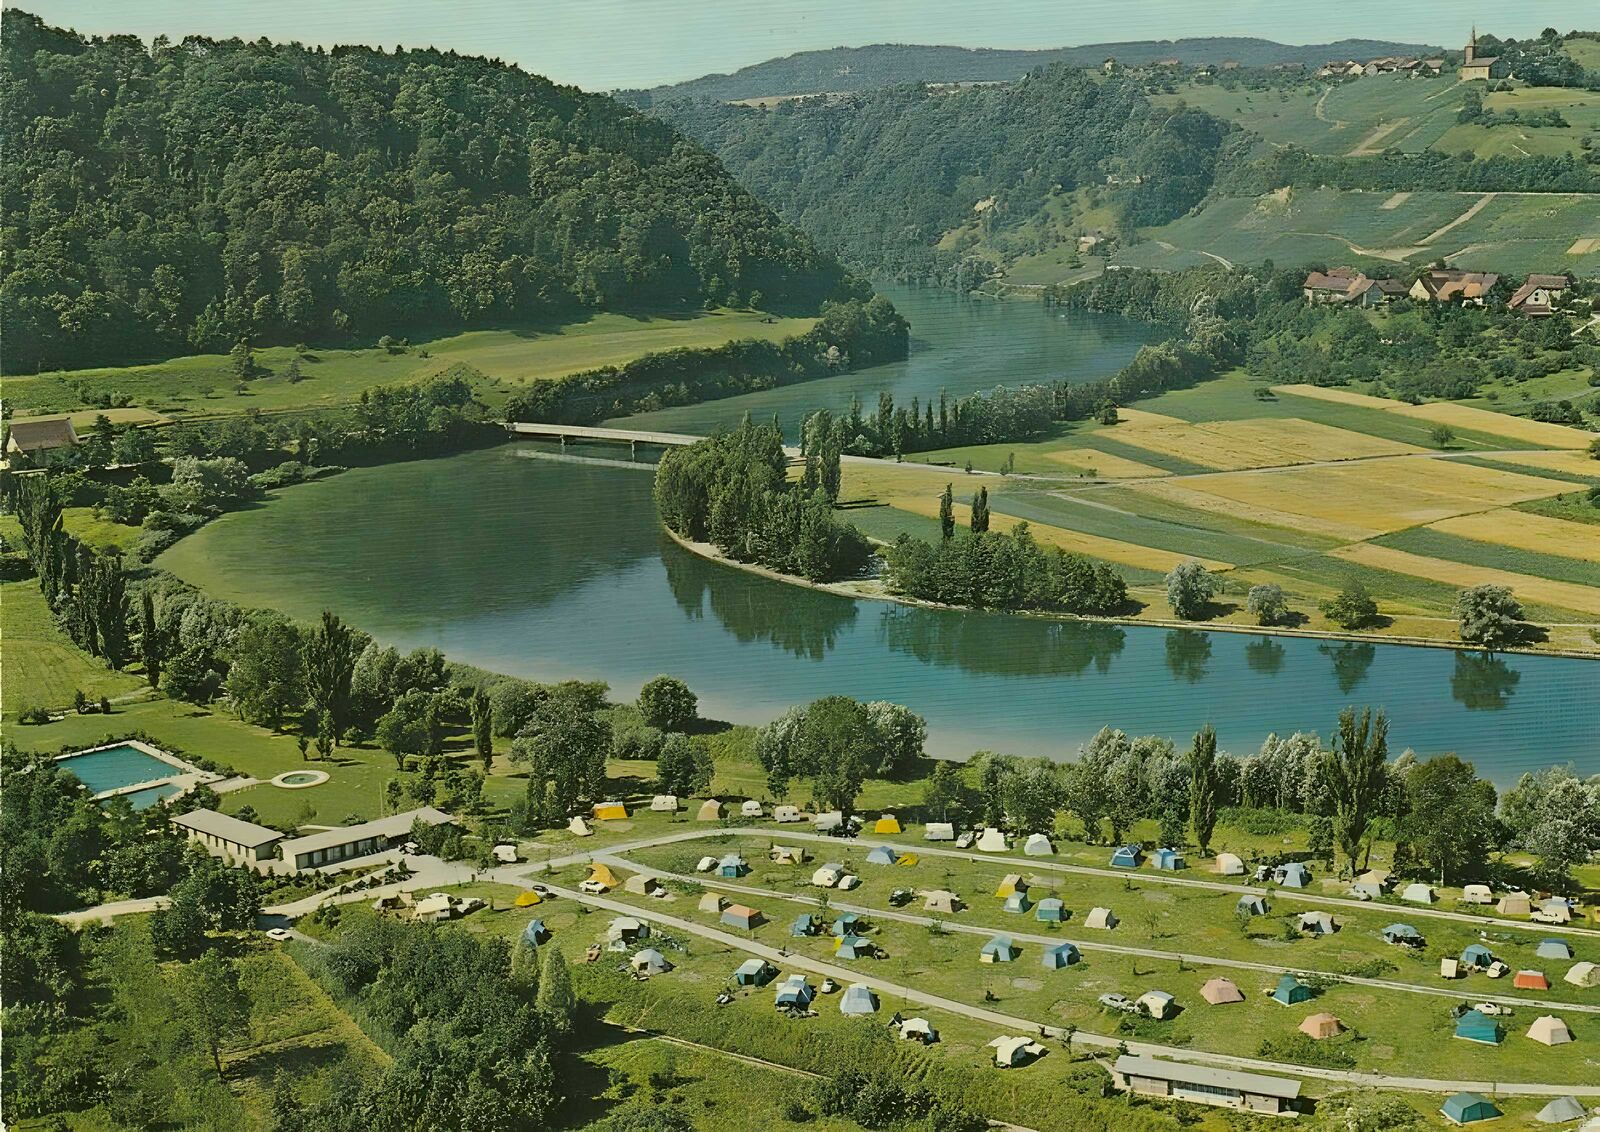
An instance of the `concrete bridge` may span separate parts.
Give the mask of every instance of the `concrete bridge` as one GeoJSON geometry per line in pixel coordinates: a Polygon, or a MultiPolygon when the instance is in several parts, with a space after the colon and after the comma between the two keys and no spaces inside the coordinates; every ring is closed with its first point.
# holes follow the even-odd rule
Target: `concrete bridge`
{"type": "MultiPolygon", "coordinates": [[[[531,422],[509,422],[504,426],[512,435],[536,439],[556,439],[564,446],[569,441],[628,444],[632,453],[641,444],[660,447],[680,447],[689,445],[706,438],[698,435],[642,430],[531,422]]],[[[800,458],[798,447],[785,446],[785,454],[792,458],[800,458]]]]}

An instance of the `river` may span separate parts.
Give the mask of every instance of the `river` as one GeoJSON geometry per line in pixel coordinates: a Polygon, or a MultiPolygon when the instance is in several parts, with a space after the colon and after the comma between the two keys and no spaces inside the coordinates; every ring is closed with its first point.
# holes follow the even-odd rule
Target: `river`
{"type": "MultiPolygon", "coordinates": [[[[1247,753],[1271,731],[1315,730],[1326,736],[1345,704],[1382,705],[1392,717],[1391,745],[1427,755],[1456,750],[1503,786],[1527,769],[1570,760],[1586,773],[1600,772],[1600,663],[1531,655],[1493,658],[1438,649],[1057,622],[1000,614],[927,610],[806,590],[704,561],[671,543],[654,521],[649,470],[556,460],[522,444],[443,459],[362,469],[285,491],[268,506],[225,516],[174,546],[158,563],[213,593],[311,620],[327,607],[401,648],[436,646],[455,659],[531,679],[600,678],[623,698],[659,672],[687,679],[709,717],[759,724],[797,703],[832,693],[903,702],[928,718],[931,751],[960,758],[982,749],[1067,758],[1103,724],[1185,740],[1201,723],[1212,722],[1225,749],[1247,753]]],[[[1048,313],[1034,304],[977,303],[934,292],[894,292],[918,329],[908,361],[823,381],[643,417],[653,427],[698,431],[777,411],[792,425],[802,409],[822,403],[844,408],[855,389],[870,406],[886,386],[900,399],[1053,377],[1088,378],[1115,370],[1152,333],[1131,323],[1048,313]]]]}

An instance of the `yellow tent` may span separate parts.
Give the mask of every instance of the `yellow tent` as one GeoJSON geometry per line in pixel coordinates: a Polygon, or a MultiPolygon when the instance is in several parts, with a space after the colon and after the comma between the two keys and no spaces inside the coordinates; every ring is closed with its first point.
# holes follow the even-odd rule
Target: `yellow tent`
{"type": "Polygon", "coordinates": [[[896,817],[891,814],[885,814],[878,819],[874,826],[874,834],[885,835],[902,833],[902,829],[896,817]]]}
{"type": "Polygon", "coordinates": [[[628,816],[625,806],[620,803],[603,803],[594,805],[594,817],[601,820],[625,820],[628,816]]]}
{"type": "Polygon", "coordinates": [[[538,894],[532,891],[524,891],[515,898],[514,903],[516,907],[527,907],[537,905],[542,902],[542,897],[538,894]]]}
{"type": "Polygon", "coordinates": [[[1002,880],[995,893],[996,897],[1006,897],[1020,891],[1026,892],[1028,886],[1019,874],[1007,874],[1002,880]]]}
{"type": "Polygon", "coordinates": [[[590,867],[589,880],[611,887],[615,887],[620,883],[605,863],[592,863],[590,867]]]}
{"type": "Polygon", "coordinates": [[[897,866],[904,867],[914,866],[918,861],[917,855],[912,854],[905,854],[898,857],[895,863],[897,866]]]}

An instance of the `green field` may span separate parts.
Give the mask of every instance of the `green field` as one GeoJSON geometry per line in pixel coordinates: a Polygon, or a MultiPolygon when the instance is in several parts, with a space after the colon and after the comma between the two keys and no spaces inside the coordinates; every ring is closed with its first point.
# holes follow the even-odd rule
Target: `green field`
{"type": "MultiPolygon", "coordinates": [[[[102,663],[77,649],[55,623],[34,578],[0,583],[0,623],[3,627],[4,677],[0,681],[0,711],[13,720],[17,712],[26,707],[63,708],[73,704],[75,690],[81,690],[94,701],[103,695],[114,698],[136,691],[145,684],[141,677],[107,669],[102,663]]],[[[100,716],[74,717],[74,719],[103,720],[100,716]]],[[[12,728],[11,739],[18,739],[12,728]]]]}
{"type": "Polygon", "coordinates": [[[378,385],[421,382],[459,363],[473,367],[493,380],[479,395],[501,400],[518,384],[621,363],[657,350],[714,346],[745,337],[777,341],[805,332],[815,320],[807,318],[772,318],[756,311],[721,310],[688,316],[597,313],[586,320],[551,329],[508,329],[473,331],[416,344],[400,354],[378,349],[313,349],[301,364],[302,381],[291,383],[285,374],[296,351],[286,346],[256,350],[255,363],[264,373],[237,390],[227,354],[192,355],[152,364],[7,377],[8,399],[22,412],[44,413],[78,409],[96,394],[128,395],[138,405],[170,415],[207,416],[256,409],[264,411],[329,407],[353,402],[362,390],[378,385]]]}
{"type": "Polygon", "coordinates": [[[1378,544],[1446,560],[1534,575],[1589,586],[1600,586],[1600,564],[1503,545],[1478,541],[1423,527],[1418,527],[1374,539],[1378,544]]]}

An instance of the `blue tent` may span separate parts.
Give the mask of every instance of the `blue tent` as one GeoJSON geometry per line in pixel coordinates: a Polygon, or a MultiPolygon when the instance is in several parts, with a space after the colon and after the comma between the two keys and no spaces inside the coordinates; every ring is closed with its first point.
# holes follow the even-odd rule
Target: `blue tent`
{"type": "Polygon", "coordinates": [[[534,918],[524,928],[523,937],[530,944],[537,945],[549,936],[549,932],[542,919],[534,918]]]}
{"type": "Polygon", "coordinates": [[[720,859],[718,866],[718,874],[723,877],[736,878],[744,876],[750,871],[748,865],[743,858],[736,854],[729,854],[720,859]]]}
{"type": "Polygon", "coordinates": [[[1423,946],[1424,938],[1418,930],[1411,925],[1403,923],[1393,923],[1383,928],[1381,933],[1384,940],[1392,944],[1403,944],[1411,946],[1423,946]]]}
{"type": "Polygon", "coordinates": [[[1179,851],[1169,848],[1158,848],[1153,855],[1153,864],[1159,870],[1173,871],[1186,868],[1186,863],[1184,857],[1179,851]]]}
{"type": "Polygon", "coordinates": [[[854,984],[846,990],[841,999],[840,1012],[847,1015],[859,1015],[873,1013],[878,1009],[877,1002],[870,989],[864,984],[854,984]]]}
{"type": "Polygon", "coordinates": [[[796,917],[791,927],[791,935],[797,937],[803,937],[815,934],[820,929],[820,923],[815,915],[808,913],[803,913],[796,917]]]}
{"type": "Polygon", "coordinates": [[[775,1005],[780,1007],[785,1006],[795,1006],[803,1008],[810,1004],[815,995],[815,989],[806,982],[803,974],[793,974],[779,986],[775,996],[775,1005]]]}
{"type": "Polygon", "coordinates": [[[1236,903],[1236,911],[1244,911],[1253,916],[1267,914],[1268,904],[1263,897],[1253,894],[1244,894],[1236,903]]]}
{"type": "Polygon", "coordinates": [[[885,865],[894,865],[898,859],[897,853],[891,848],[887,846],[878,846],[870,851],[867,857],[868,864],[885,865]]]}
{"type": "Polygon", "coordinates": [[[853,934],[858,926],[864,925],[864,920],[858,914],[851,912],[846,912],[837,917],[832,926],[832,934],[836,936],[843,936],[853,934]]]}
{"type": "Polygon", "coordinates": [[[1493,956],[1490,950],[1482,944],[1472,944],[1463,949],[1459,958],[1460,963],[1465,966],[1481,968],[1486,968],[1492,964],[1493,956]]]}
{"type": "Polygon", "coordinates": [[[838,940],[835,950],[836,959],[851,960],[872,956],[874,948],[871,942],[859,936],[853,935],[845,935],[838,940]]]}
{"type": "Polygon", "coordinates": [[[1138,846],[1126,845],[1115,850],[1110,861],[1110,866],[1125,868],[1136,868],[1140,865],[1142,858],[1142,851],[1138,846]]]}
{"type": "Polygon", "coordinates": [[[1276,1001],[1284,1005],[1291,1005],[1310,1000],[1313,996],[1311,988],[1302,983],[1292,975],[1284,974],[1271,996],[1276,1001]]]}
{"type": "Polygon", "coordinates": [[[1032,906],[1025,891],[1014,892],[1005,899],[1004,910],[1011,913],[1025,913],[1032,906]]]}
{"type": "Polygon", "coordinates": [[[734,981],[740,986],[764,986],[777,976],[777,970],[760,958],[751,958],[739,966],[734,973],[734,981]]]}
{"type": "Polygon", "coordinates": [[[1310,874],[1306,865],[1301,862],[1290,862],[1279,867],[1275,872],[1275,878],[1282,886],[1300,888],[1304,887],[1310,882],[1310,874]]]}
{"type": "Polygon", "coordinates": [[[1047,969],[1056,969],[1076,963],[1081,957],[1077,948],[1074,944],[1064,942],[1045,949],[1042,956],[1042,965],[1047,969]]]}
{"type": "Polygon", "coordinates": [[[983,945],[981,952],[982,959],[988,962],[1010,962],[1016,958],[1018,950],[1010,938],[1002,936],[996,936],[983,945]]]}
{"type": "Polygon", "coordinates": [[[1536,950],[1536,957],[1546,959],[1571,959],[1573,955],[1570,945],[1565,940],[1556,938],[1547,938],[1540,941],[1536,950]]]}
{"type": "Polygon", "coordinates": [[[1462,1124],[1495,1118],[1502,1115],[1500,1110],[1490,1101],[1476,1093],[1462,1092],[1453,1095],[1446,1100],[1440,1110],[1442,1114],[1455,1123],[1462,1124]]]}
{"type": "Polygon", "coordinates": [[[1063,903],[1059,898],[1049,897],[1040,901],[1036,908],[1036,919],[1041,922],[1062,922],[1064,918],[1064,908],[1063,903]]]}
{"type": "Polygon", "coordinates": [[[1498,1045],[1502,1039],[1499,1027],[1493,1019],[1476,1010],[1469,1010],[1458,1019],[1455,1030],[1455,1037],[1484,1044],[1498,1045]]]}

